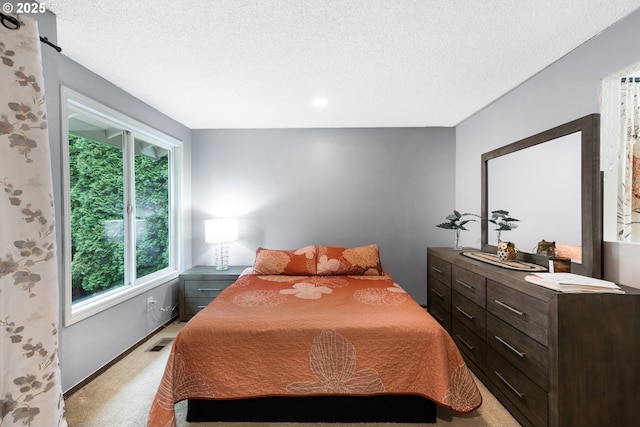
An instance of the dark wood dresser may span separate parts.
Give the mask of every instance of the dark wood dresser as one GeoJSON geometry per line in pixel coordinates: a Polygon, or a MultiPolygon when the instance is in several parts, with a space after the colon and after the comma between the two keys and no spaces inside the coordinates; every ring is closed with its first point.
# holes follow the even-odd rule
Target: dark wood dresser
{"type": "Polygon", "coordinates": [[[457,344],[471,369],[521,424],[527,426],[595,426],[640,425],[640,289],[622,287],[626,294],[590,294],[560,293],[525,281],[527,273],[510,270],[473,260],[450,248],[427,248],[427,278],[428,310],[449,332],[457,344]]]}

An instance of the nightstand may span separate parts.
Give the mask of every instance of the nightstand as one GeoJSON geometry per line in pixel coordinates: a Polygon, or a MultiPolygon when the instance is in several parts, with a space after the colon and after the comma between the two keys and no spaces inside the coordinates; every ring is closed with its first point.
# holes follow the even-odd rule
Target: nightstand
{"type": "Polygon", "coordinates": [[[248,266],[231,266],[226,270],[216,270],[214,266],[197,266],[183,272],[179,277],[179,317],[181,321],[187,321],[191,318],[199,311],[205,307],[224,289],[237,280],[239,276],[248,266]]]}

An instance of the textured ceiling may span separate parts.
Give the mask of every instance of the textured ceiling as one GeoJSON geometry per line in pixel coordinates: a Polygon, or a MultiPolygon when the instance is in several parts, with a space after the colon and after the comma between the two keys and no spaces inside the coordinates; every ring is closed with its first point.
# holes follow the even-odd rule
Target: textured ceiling
{"type": "Polygon", "coordinates": [[[376,0],[113,0],[106,2],[88,2],[84,0],[48,0],[46,6],[57,15],[58,42],[67,56],[190,128],[408,127],[454,126],[639,7],[640,0],[376,0]],[[330,104],[322,109],[311,106],[312,99],[317,97],[325,97],[330,104]]]}

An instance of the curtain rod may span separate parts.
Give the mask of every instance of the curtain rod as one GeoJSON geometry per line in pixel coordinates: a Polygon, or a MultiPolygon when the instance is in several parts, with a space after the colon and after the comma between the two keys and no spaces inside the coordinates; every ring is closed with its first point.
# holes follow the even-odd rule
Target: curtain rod
{"type": "Polygon", "coordinates": [[[628,82],[629,83],[634,83],[632,82],[639,83],[640,83],[640,77],[622,77],[621,80],[622,83],[628,82]]]}
{"type": "Polygon", "coordinates": [[[47,37],[42,37],[41,35],[40,40],[40,41],[50,46],[56,50],[57,52],[61,52],[62,48],[49,41],[47,37]]]}
{"type": "MultiPolygon", "coordinates": [[[[16,30],[20,29],[21,25],[20,21],[16,18],[12,16],[6,15],[0,12],[0,21],[4,27],[10,30],[16,30]]],[[[62,48],[49,41],[47,37],[40,36],[40,41],[54,48],[57,52],[61,52],[62,48]]]]}

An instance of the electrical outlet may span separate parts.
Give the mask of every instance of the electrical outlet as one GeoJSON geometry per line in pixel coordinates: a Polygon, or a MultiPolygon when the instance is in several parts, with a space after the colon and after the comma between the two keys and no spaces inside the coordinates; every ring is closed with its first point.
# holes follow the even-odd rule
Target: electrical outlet
{"type": "Polygon", "coordinates": [[[155,300],[153,296],[149,296],[147,299],[147,312],[149,312],[153,311],[153,307],[157,304],[157,300],[155,300]]]}

